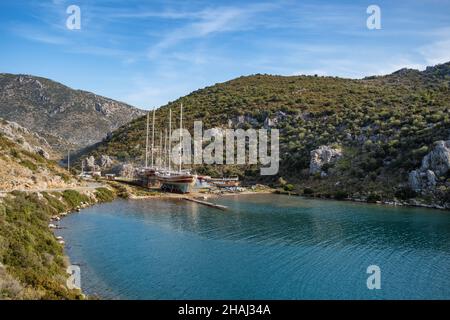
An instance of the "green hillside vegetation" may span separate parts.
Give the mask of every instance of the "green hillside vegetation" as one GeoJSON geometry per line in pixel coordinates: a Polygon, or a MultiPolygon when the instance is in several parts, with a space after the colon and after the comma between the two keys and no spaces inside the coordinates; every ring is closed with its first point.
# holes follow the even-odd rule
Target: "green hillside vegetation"
{"type": "Polygon", "coordinates": [[[83,299],[80,291],[67,289],[66,284],[67,275],[66,270],[68,263],[63,251],[63,247],[58,243],[53,233],[48,226],[51,217],[60,213],[74,210],[84,203],[91,203],[109,201],[115,198],[114,192],[105,188],[100,188],[93,198],[73,190],[68,190],[63,192],[41,193],[41,195],[14,191],[0,201],[0,299],[83,299]]]}
{"type": "MultiPolygon", "coordinates": [[[[361,194],[375,198],[392,198],[397,194],[407,198],[415,195],[410,192],[405,185],[409,171],[419,167],[422,158],[430,149],[434,141],[450,139],[450,62],[420,71],[404,69],[387,76],[366,78],[361,80],[344,79],[335,77],[254,75],[242,77],[199,90],[157,109],[157,132],[168,125],[168,110],[172,107],[173,119],[178,120],[180,102],[184,105],[184,127],[192,131],[194,120],[203,120],[204,128],[227,127],[229,120],[233,120],[233,128],[262,128],[266,118],[278,118],[278,123],[274,127],[280,129],[280,173],[275,177],[260,177],[256,166],[204,166],[195,168],[200,172],[214,174],[237,174],[249,181],[264,181],[275,184],[280,176],[295,186],[295,190],[302,193],[306,187],[315,195],[341,197],[345,194],[357,196],[361,194]],[[308,172],[311,151],[321,145],[340,145],[344,151],[344,157],[334,165],[326,168],[327,178],[310,176],[308,172]],[[246,116],[245,122],[237,124],[238,116],[246,116]]],[[[145,117],[141,117],[118,129],[107,139],[86,152],[96,156],[107,154],[125,162],[143,163],[145,140],[145,117]]],[[[444,197],[448,190],[443,190],[440,196],[444,197]]]]}
{"type": "MultiPolygon", "coordinates": [[[[66,286],[66,280],[68,276],[66,272],[67,262],[63,250],[63,246],[58,243],[49,225],[52,216],[74,210],[84,205],[113,200],[116,193],[105,188],[100,188],[92,194],[82,194],[73,190],[67,190],[63,192],[25,192],[15,191],[0,194],[0,299],[79,299],[84,298],[78,290],[68,290],[66,286]]],[[[58,180],[60,187],[65,187],[67,182],[76,182],[75,178],[68,172],[58,166],[55,162],[21,148],[18,144],[0,135],[0,191],[7,191],[11,185],[20,189],[31,187],[41,186],[41,182],[45,180],[58,180]]]]}
{"type": "Polygon", "coordinates": [[[74,299],[81,298],[80,292],[68,290],[65,286],[65,282],[68,276],[65,271],[66,267],[62,246],[58,244],[52,232],[48,227],[49,222],[52,215],[67,209],[70,205],[57,199],[54,195],[45,194],[44,199],[39,199],[37,195],[18,192],[14,192],[0,203],[0,261],[5,266],[4,275],[0,277],[0,299],[74,299]]]}

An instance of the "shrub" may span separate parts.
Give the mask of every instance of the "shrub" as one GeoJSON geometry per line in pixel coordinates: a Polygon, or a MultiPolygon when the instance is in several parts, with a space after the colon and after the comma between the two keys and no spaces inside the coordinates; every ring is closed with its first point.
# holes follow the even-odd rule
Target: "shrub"
{"type": "Polygon", "coordinates": [[[116,196],[114,192],[106,188],[102,187],[97,189],[96,190],[95,195],[98,201],[102,202],[106,202],[114,200],[115,196],[116,196]]]}
{"type": "Polygon", "coordinates": [[[311,195],[314,194],[314,190],[312,188],[306,187],[305,189],[304,187],[303,194],[307,195],[311,195]]]}
{"type": "Polygon", "coordinates": [[[50,206],[54,209],[54,213],[60,213],[65,211],[68,209],[66,204],[65,204],[61,201],[57,199],[58,194],[51,195],[46,192],[43,192],[42,194],[47,201],[50,206]]]}
{"type": "Polygon", "coordinates": [[[32,162],[28,160],[23,160],[19,163],[23,166],[29,169],[34,172],[35,171],[38,169],[38,166],[32,162]]]}
{"type": "Polygon", "coordinates": [[[375,203],[375,202],[383,200],[381,196],[377,194],[372,193],[370,194],[369,194],[367,198],[367,202],[371,203],[375,203]]]}
{"type": "Polygon", "coordinates": [[[440,198],[444,203],[449,204],[450,204],[450,188],[447,188],[443,190],[440,196],[440,198]]]}
{"type": "Polygon", "coordinates": [[[28,194],[20,192],[15,192],[5,198],[3,203],[6,213],[0,227],[0,260],[6,267],[7,274],[0,269],[0,298],[13,299],[76,299],[81,297],[77,291],[70,291],[66,289],[64,283],[67,276],[65,269],[63,249],[57,242],[52,232],[48,227],[48,222],[53,211],[48,205],[46,201],[38,198],[36,194],[28,194]],[[5,280],[2,287],[1,282],[5,280]]]}
{"type": "Polygon", "coordinates": [[[289,184],[285,184],[287,185],[283,185],[285,186],[283,187],[285,191],[293,191],[295,187],[293,186],[295,185],[289,184]]]}
{"type": "Polygon", "coordinates": [[[130,157],[129,153],[125,151],[120,151],[119,153],[118,151],[117,158],[121,161],[127,161],[130,157]]]}
{"type": "Polygon", "coordinates": [[[395,193],[395,197],[396,197],[402,200],[406,200],[417,197],[417,193],[409,187],[405,187],[398,189],[395,193]]]}
{"type": "Polygon", "coordinates": [[[340,190],[336,192],[335,191],[334,198],[338,200],[342,200],[348,198],[348,193],[344,191],[340,190]]]}
{"type": "Polygon", "coordinates": [[[323,172],[328,173],[330,168],[333,168],[334,167],[334,163],[327,163],[323,164],[322,168],[321,168],[323,172]]]}
{"type": "Polygon", "coordinates": [[[12,148],[10,151],[11,157],[12,155],[15,159],[16,158],[20,159],[20,155],[18,151],[16,149],[12,148]]]}
{"type": "Polygon", "coordinates": [[[89,202],[89,198],[85,195],[83,195],[78,192],[74,190],[65,190],[62,194],[63,197],[65,202],[72,208],[78,207],[79,206],[84,202],[89,202]]]}
{"type": "Polygon", "coordinates": [[[58,174],[62,179],[65,183],[69,183],[71,179],[70,176],[64,173],[59,173],[61,174],[58,174]]]}

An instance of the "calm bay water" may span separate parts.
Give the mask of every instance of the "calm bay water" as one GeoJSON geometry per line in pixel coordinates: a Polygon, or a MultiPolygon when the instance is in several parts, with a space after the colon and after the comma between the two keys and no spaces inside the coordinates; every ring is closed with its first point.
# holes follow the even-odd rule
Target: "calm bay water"
{"type": "Polygon", "coordinates": [[[68,244],[66,250],[73,264],[81,264],[82,287],[85,292],[106,298],[137,299],[383,299],[387,298],[406,299],[450,299],[450,213],[433,210],[391,207],[330,201],[323,201],[276,195],[225,196],[216,202],[229,206],[230,211],[222,211],[189,202],[172,200],[121,200],[92,207],[63,219],[62,224],[66,229],[58,230],[68,244]],[[378,265],[381,269],[381,290],[368,290],[366,284],[367,277],[366,270],[369,265],[378,265]]]}

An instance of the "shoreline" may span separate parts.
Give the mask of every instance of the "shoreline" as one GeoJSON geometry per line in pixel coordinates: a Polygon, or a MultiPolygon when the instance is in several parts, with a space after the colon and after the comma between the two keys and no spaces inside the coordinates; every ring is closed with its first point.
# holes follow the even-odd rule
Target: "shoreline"
{"type": "Polygon", "coordinates": [[[416,202],[414,203],[404,201],[392,200],[369,202],[363,199],[353,198],[339,199],[302,195],[297,193],[281,192],[275,189],[269,189],[271,190],[257,191],[227,192],[217,194],[213,193],[202,193],[180,194],[175,194],[165,193],[153,195],[138,196],[134,195],[130,195],[128,199],[133,200],[158,199],[172,199],[181,200],[185,198],[189,198],[216,199],[221,197],[225,197],[245,195],[270,194],[300,197],[307,199],[341,201],[365,204],[371,204],[392,207],[418,208],[431,209],[443,211],[450,211],[450,209],[436,204],[430,204],[416,202]]]}
{"type": "Polygon", "coordinates": [[[416,203],[409,202],[396,200],[387,200],[381,201],[369,202],[363,199],[357,198],[351,198],[339,199],[323,197],[319,197],[312,195],[303,195],[296,193],[283,192],[279,192],[275,191],[274,193],[276,194],[301,197],[308,199],[324,200],[333,201],[339,201],[357,203],[378,205],[392,207],[418,208],[431,209],[443,211],[450,211],[450,208],[446,208],[442,206],[435,204],[418,203],[416,199],[410,199],[416,203]]]}
{"type": "MultiPolygon", "coordinates": [[[[226,192],[218,194],[196,193],[186,195],[182,194],[161,193],[141,196],[130,194],[127,199],[116,194],[114,198],[110,201],[100,201],[89,203],[85,203],[80,206],[66,212],[62,212],[57,215],[61,220],[68,215],[96,205],[121,199],[130,200],[145,200],[149,199],[168,200],[181,200],[189,198],[197,199],[195,198],[217,199],[221,197],[225,197],[247,195],[270,194],[279,195],[283,195],[299,197],[306,199],[317,200],[342,201],[366,205],[374,205],[394,207],[415,208],[434,209],[438,209],[441,211],[448,211],[448,209],[419,204],[415,205],[411,204],[406,204],[391,202],[384,202],[380,201],[376,202],[368,202],[362,199],[339,199],[325,198],[303,195],[295,193],[283,192],[279,192],[279,190],[273,189],[257,191],[247,191],[234,193],[232,192],[226,192]]],[[[70,258],[66,251],[65,244],[62,244],[64,256],[70,264],[70,258]]],[[[86,294],[82,288],[80,288],[80,292],[84,299],[89,299],[90,296],[86,294]]],[[[56,238],[55,230],[51,230],[55,237],[56,238]]]]}
{"type": "Polygon", "coordinates": [[[16,244],[6,248],[4,254],[21,258],[9,261],[5,266],[7,271],[4,276],[16,289],[12,291],[5,291],[4,297],[15,299],[89,299],[82,290],[69,287],[66,281],[70,279],[67,269],[71,264],[70,259],[66,251],[66,244],[63,238],[57,235],[57,230],[61,229],[60,224],[61,219],[68,215],[97,204],[114,200],[116,196],[115,192],[108,188],[102,187],[77,191],[76,188],[67,187],[56,190],[44,190],[14,191],[3,193],[0,199],[0,213],[9,210],[10,214],[4,221],[11,234],[16,236],[11,239],[16,244]],[[29,245],[29,240],[20,238],[24,233],[33,236],[33,246],[29,245]],[[29,268],[25,269],[21,266],[22,261],[28,261],[29,268]],[[30,211],[36,217],[32,220],[29,219],[30,211]],[[40,269],[41,273],[33,273],[32,269],[40,269]],[[44,265],[43,261],[48,261],[44,265]]]}
{"type": "MultiPolygon", "coordinates": [[[[158,196],[152,196],[152,198],[157,199],[162,198],[171,199],[175,199],[180,198],[181,195],[176,194],[168,197],[164,197],[164,195],[158,196]]],[[[393,210],[391,213],[395,215],[401,215],[404,213],[393,210]]],[[[360,211],[355,205],[355,209],[353,211],[357,214],[362,211],[360,211]]],[[[187,211],[183,210],[182,210],[180,215],[184,215],[188,213],[187,211]]],[[[147,202],[150,207],[151,208],[155,208],[154,207],[151,202],[147,202]]],[[[226,196],[234,195],[238,196],[242,194],[226,194],[226,196]]],[[[93,290],[92,286],[91,288],[85,288],[85,290],[93,291],[93,290]]],[[[338,207],[338,204],[333,205],[332,203],[330,207],[338,207]]],[[[249,194],[258,194],[258,192],[249,192],[251,193],[246,193],[249,194]]],[[[103,299],[102,297],[97,294],[96,298],[103,299]]],[[[267,194],[270,192],[264,192],[266,193],[262,193],[261,197],[263,197],[263,194],[267,194]]],[[[101,223],[102,219],[99,219],[97,223],[101,223]]],[[[430,211],[429,213],[428,211],[429,216],[433,216],[430,211]]],[[[368,203],[358,202],[364,205],[368,203]]],[[[315,198],[311,197],[307,197],[312,200],[315,198]]],[[[240,201],[238,197],[237,196],[236,201],[240,201]]],[[[274,198],[273,203],[278,199],[274,198]]],[[[283,201],[283,198],[280,198],[279,201],[283,201]]],[[[180,203],[177,205],[183,205],[184,207],[184,204],[180,203]]],[[[284,198],[284,201],[289,200],[286,198],[284,198]]],[[[421,212],[425,214],[426,216],[427,212],[421,212]]],[[[85,267],[82,266],[82,272],[85,267]]],[[[377,210],[376,208],[374,209],[373,208],[370,210],[377,210]]],[[[219,212],[217,215],[222,216],[219,212]]],[[[335,199],[325,199],[327,200],[333,200],[335,199]]],[[[88,294],[84,290],[83,293],[88,294]]],[[[131,204],[130,208],[131,207],[135,207],[131,204]]],[[[388,210],[386,210],[386,213],[389,213],[388,210]]],[[[259,200],[255,198],[257,202],[259,200]]],[[[279,209],[283,211],[283,208],[279,209]]],[[[227,221],[226,217],[225,220],[223,221],[227,221]]],[[[357,202],[355,201],[350,201],[353,202],[357,202]]],[[[411,213],[414,215],[414,212],[411,213]]],[[[295,213],[295,209],[294,207],[294,211],[295,213]]],[[[102,292],[100,292],[101,296],[102,292]]],[[[89,299],[89,295],[87,298],[89,299]]],[[[344,206],[346,206],[345,203],[344,206]]],[[[144,207],[146,207],[145,204],[144,207]]],[[[298,196],[301,197],[303,196],[298,196]]],[[[360,207],[363,208],[365,207],[360,207]]],[[[289,232],[288,230],[287,233],[289,232]]],[[[326,233],[325,236],[326,238],[326,233]]]]}
{"type": "Polygon", "coordinates": [[[414,198],[406,200],[393,199],[389,199],[373,201],[368,201],[364,198],[359,198],[350,196],[346,198],[337,199],[333,197],[324,197],[319,195],[309,194],[301,194],[298,192],[290,191],[286,191],[282,189],[270,187],[266,185],[261,185],[264,187],[253,190],[247,186],[247,190],[238,192],[226,191],[212,192],[208,191],[200,192],[200,190],[186,194],[181,194],[165,192],[161,192],[158,188],[147,189],[137,186],[124,185],[119,182],[107,184],[116,190],[125,187],[126,191],[126,198],[135,200],[144,199],[151,199],[155,198],[160,199],[173,199],[194,198],[199,198],[204,200],[209,198],[213,199],[223,196],[227,197],[232,196],[262,194],[278,194],[283,195],[296,196],[321,200],[348,201],[358,203],[374,204],[390,206],[391,207],[404,207],[419,208],[434,209],[444,211],[450,211],[450,207],[445,207],[440,204],[423,202],[420,198],[418,199],[414,198]],[[137,195],[143,191],[148,194],[137,195]]]}

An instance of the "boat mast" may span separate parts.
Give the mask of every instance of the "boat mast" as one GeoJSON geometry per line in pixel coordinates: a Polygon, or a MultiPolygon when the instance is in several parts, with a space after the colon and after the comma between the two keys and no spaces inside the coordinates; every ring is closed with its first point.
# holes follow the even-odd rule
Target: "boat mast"
{"type": "Polygon", "coordinates": [[[171,122],[172,112],[170,108],[169,111],[169,134],[168,151],[168,169],[170,173],[171,167],[171,129],[172,127],[171,122]]]}
{"type": "Polygon", "coordinates": [[[154,146],[155,128],[155,108],[153,111],[152,129],[152,146],[151,150],[152,150],[151,156],[151,160],[152,168],[154,167],[154,146]]]}
{"type": "Polygon", "coordinates": [[[167,167],[167,127],[164,132],[164,168],[166,171],[167,167]]]}
{"type": "Polygon", "coordinates": [[[161,165],[166,171],[166,156],[167,150],[167,129],[164,129],[164,148],[162,152],[162,160],[161,165]]]}
{"type": "Polygon", "coordinates": [[[162,165],[163,152],[162,149],[162,131],[160,130],[159,136],[160,136],[159,153],[159,166],[161,169],[162,165]]]}
{"type": "Polygon", "coordinates": [[[146,135],[146,141],[145,158],[145,168],[149,167],[148,166],[148,147],[149,131],[149,111],[147,114],[147,118],[146,135]]]}
{"type": "Polygon", "coordinates": [[[182,164],[182,127],[183,129],[182,125],[183,109],[183,105],[181,102],[180,109],[180,142],[179,159],[179,171],[181,174],[182,164]]]}

